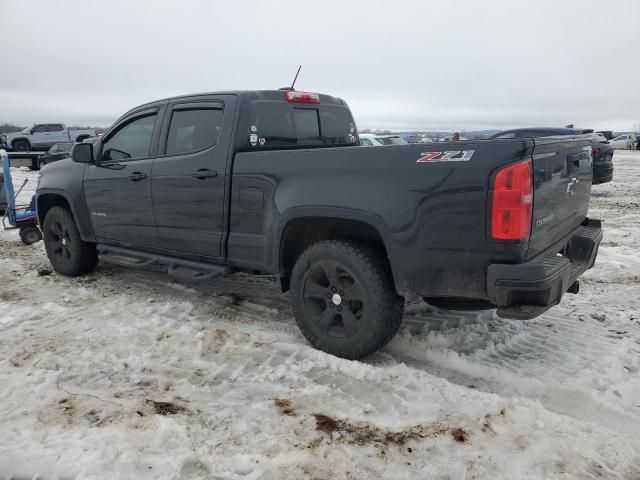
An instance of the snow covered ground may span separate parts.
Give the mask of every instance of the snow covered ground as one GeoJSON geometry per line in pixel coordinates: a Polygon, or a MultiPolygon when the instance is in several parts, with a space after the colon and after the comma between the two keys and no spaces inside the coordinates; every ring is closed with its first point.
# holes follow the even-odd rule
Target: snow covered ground
{"type": "MultiPolygon", "coordinates": [[[[295,326],[287,300],[273,280],[240,275],[200,285],[177,282],[162,274],[102,266],[92,275],[72,280],[42,271],[49,267],[42,244],[22,246],[16,232],[0,232],[0,478],[31,479],[256,479],[579,478],[640,478],[640,152],[616,153],[614,182],[594,187],[590,215],[605,220],[605,235],[596,266],[583,277],[580,295],[566,295],[561,305],[531,322],[498,319],[494,312],[462,313],[441,311],[415,300],[408,303],[402,330],[386,349],[363,362],[338,359],[310,348],[295,326]]],[[[30,177],[29,189],[35,188],[35,173],[16,169],[14,181],[30,177]]]]}

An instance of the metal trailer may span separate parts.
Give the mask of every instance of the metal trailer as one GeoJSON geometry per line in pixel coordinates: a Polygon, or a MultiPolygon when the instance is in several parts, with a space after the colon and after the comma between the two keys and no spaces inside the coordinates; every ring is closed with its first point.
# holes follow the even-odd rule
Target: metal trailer
{"type": "Polygon", "coordinates": [[[15,167],[27,166],[31,170],[40,170],[40,158],[46,155],[47,152],[43,151],[29,151],[27,152],[7,152],[12,166],[15,167]]]}

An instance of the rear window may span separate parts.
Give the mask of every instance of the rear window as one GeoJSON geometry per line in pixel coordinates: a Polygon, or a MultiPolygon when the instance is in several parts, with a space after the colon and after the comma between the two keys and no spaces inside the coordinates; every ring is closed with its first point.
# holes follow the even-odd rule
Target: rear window
{"type": "Polygon", "coordinates": [[[355,145],[357,141],[357,135],[355,125],[348,109],[344,107],[331,105],[322,105],[304,106],[280,102],[264,101],[257,101],[252,104],[249,117],[249,124],[247,128],[246,147],[262,149],[271,148],[302,147],[349,145],[355,145]]]}

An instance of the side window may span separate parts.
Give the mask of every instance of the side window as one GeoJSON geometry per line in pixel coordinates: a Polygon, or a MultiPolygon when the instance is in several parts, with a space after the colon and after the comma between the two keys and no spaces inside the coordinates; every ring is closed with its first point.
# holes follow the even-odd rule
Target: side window
{"type": "Polygon", "coordinates": [[[39,133],[48,132],[48,125],[47,125],[41,124],[43,125],[36,125],[32,130],[33,133],[39,133]]]}
{"type": "Polygon", "coordinates": [[[347,145],[356,143],[356,129],[355,124],[351,116],[348,108],[332,106],[323,106],[320,110],[321,130],[323,142],[328,145],[347,145]]]}
{"type": "Polygon", "coordinates": [[[364,138],[361,138],[360,141],[361,146],[366,146],[368,147],[373,146],[372,142],[368,139],[364,138]]]}
{"type": "Polygon", "coordinates": [[[216,144],[218,139],[222,122],[223,109],[205,109],[174,110],[171,118],[166,147],[166,154],[181,154],[199,151],[210,147],[216,144]]]}
{"type": "Polygon", "coordinates": [[[60,124],[52,124],[47,127],[49,127],[48,131],[53,132],[59,132],[64,130],[63,126],[60,124]]]}
{"type": "Polygon", "coordinates": [[[102,161],[116,160],[116,161],[129,159],[142,158],[148,156],[150,147],[153,130],[156,118],[155,114],[134,120],[118,130],[115,134],[105,141],[103,145],[102,161]]]}

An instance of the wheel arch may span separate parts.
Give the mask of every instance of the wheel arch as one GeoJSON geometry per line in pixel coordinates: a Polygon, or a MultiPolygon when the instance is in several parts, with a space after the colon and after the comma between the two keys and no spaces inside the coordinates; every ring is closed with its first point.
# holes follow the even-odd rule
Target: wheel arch
{"type": "Polygon", "coordinates": [[[46,191],[37,193],[36,202],[36,207],[39,225],[43,226],[47,214],[53,207],[60,206],[70,211],[83,241],[87,241],[91,242],[95,241],[92,229],[89,223],[81,221],[73,204],[65,193],[46,191]]]}
{"type": "Polygon", "coordinates": [[[10,144],[11,142],[11,147],[14,148],[15,143],[19,141],[26,141],[30,148],[31,147],[31,143],[28,137],[19,137],[17,138],[11,139],[10,144]]]}
{"type": "Polygon", "coordinates": [[[333,215],[324,211],[323,213],[312,210],[298,211],[296,215],[291,215],[282,224],[276,244],[278,248],[277,252],[278,266],[282,290],[286,292],[289,288],[289,278],[296,260],[305,249],[314,243],[324,240],[337,239],[351,240],[366,243],[379,251],[387,261],[392,272],[393,268],[392,256],[389,247],[388,232],[374,219],[369,216],[362,215],[358,212],[342,211],[333,215]]]}

